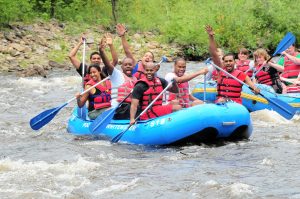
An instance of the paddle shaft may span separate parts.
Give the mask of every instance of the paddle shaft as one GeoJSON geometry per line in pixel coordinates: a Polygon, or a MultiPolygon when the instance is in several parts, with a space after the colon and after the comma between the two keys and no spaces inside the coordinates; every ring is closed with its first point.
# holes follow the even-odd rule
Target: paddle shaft
{"type": "Polygon", "coordinates": [[[82,60],[82,87],[84,88],[85,85],[84,84],[85,70],[85,61],[86,47],[86,40],[84,37],[83,42],[83,53],[82,57],[83,55],[82,60]]]}
{"type": "MultiPolygon", "coordinates": [[[[90,87],[86,90],[79,94],[82,95],[88,92],[92,89],[96,87],[97,86],[110,78],[110,76],[109,76],[105,78],[99,82],[94,85],[90,87]]],[[[65,103],[67,103],[67,104],[76,99],[76,97],[74,97],[65,103]]]]}

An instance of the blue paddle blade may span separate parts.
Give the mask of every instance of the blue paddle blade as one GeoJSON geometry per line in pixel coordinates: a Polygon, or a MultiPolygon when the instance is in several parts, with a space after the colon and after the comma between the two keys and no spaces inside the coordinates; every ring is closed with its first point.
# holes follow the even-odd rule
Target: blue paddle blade
{"type": "Polygon", "coordinates": [[[162,62],[167,62],[168,60],[166,56],[162,56],[162,62]]]}
{"type": "Polygon", "coordinates": [[[127,131],[132,125],[131,123],[127,128],[114,137],[111,141],[113,143],[117,143],[127,131]]]}
{"type": "Polygon", "coordinates": [[[295,108],[291,106],[287,103],[277,98],[271,98],[267,97],[261,93],[260,93],[264,98],[268,100],[269,104],[274,111],[275,111],[285,118],[289,120],[293,118],[293,117],[296,113],[296,109],[295,108]]]}
{"type": "Polygon", "coordinates": [[[50,109],[43,112],[36,116],[30,120],[30,125],[33,130],[38,130],[45,125],[50,122],[59,111],[69,103],[66,103],[62,105],[62,106],[50,109]]]}
{"type": "Polygon", "coordinates": [[[101,132],[110,122],[113,117],[115,112],[117,108],[117,107],[105,111],[95,119],[93,123],[91,124],[89,128],[91,133],[101,133],[101,132]]]}
{"type": "Polygon", "coordinates": [[[274,56],[278,54],[280,54],[285,50],[290,47],[293,43],[295,43],[296,38],[295,37],[291,32],[288,32],[282,40],[281,40],[272,56],[274,56]]]}

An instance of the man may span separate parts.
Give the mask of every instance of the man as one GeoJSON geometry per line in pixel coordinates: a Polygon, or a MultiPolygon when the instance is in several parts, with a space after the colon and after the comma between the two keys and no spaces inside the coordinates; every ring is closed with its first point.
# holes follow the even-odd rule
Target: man
{"type": "Polygon", "coordinates": [[[186,107],[192,106],[204,103],[200,100],[199,100],[192,95],[190,94],[189,90],[190,90],[188,81],[202,74],[206,74],[209,70],[206,68],[204,68],[191,74],[185,74],[186,68],[186,63],[185,59],[181,58],[177,58],[175,61],[174,66],[174,71],[175,72],[166,74],[165,79],[169,82],[174,79],[179,89],[179,91],[177,94],[169,92],[169,101],[179,101],[179,104],[183,107],[188,108],[186,107]]]}
{"type": "MultiPolygon", "coordinates": [[[[78,73],[82,76],[82,64],[76,56],[77,53],[80,47],[85,39],[85,36],[83,35],[80,40],[78,44],[72,49],[69,55],[69,58],[72,64],[75,68],[78,73]]],[[[112,36],[110,34],[106,34],[105,36],[106,38],[106,42],[109,47],[111,51],[112,57],[113,58],[112,65],[114,66],[117,64],[118,58],[117,54],[114,48],[112,40],[112,36]]],[[[90,55],[90,60],[91,64],[101,64],[101,58],[99,52],[92,52],[90,55]]],[[[88,75],[87,70],[88,68],[86,64],[84,67],[85,67],[84,73],[85,75],[84,82],[86,82],[90,80],[89,73],[88,75]]],[[[108,73],[105,68],[104,70],[103,70],[106,75],[108,75],[108,73]]]]}
{"type": "MultiPolygon", "coordinates": [[[[223,62],[221,62],[218,56],[217,51],[217,45],[214,39],[214,32],[211,26],[207,25],[205,29],[208,34],[209,38],[209,50],[212,57],[213,62],[218,66],[225,69],[226,71],[240,80],[244,82],[250,86],[257,95],[260,91],[246,74],[241,71],[237,70],[234,68],[235,64],[234,54],[228,54],[224,55],[223,60],[223,62]]],[[[241,94],[242,90],[242,84],[225,73],[221,71],[219,71],[219,77],[217,81],[217,101],[215,102],[225,102],[229,100],[235,101],[236,102],[242,104],[241,94]]]]}
{"type": "MultiPolygon", "coordinates": [[[[100,44],[100,49],[99,47],[101,57],[105,66],[107,70],[111,75],[112,82],[114,82],[119,81],[118,90],[117,102],[120,102],[124,100],[120,107],[117,108],[115,112],[114,119],[129,119],[130,117],[130,112],[131,98],[130,94],[133,89],[135,84],[137,80],[132,74],[133,68],[133,61],[131,58],[125,57],[122,62],[121,69],[122,67],[122,72],[117,69],[109,62],[104,50],[103,45],[104,44],[100,44]]],[[[103,43],[103,40],[100,41],[103,43]]]]}
{"type": "MultiPolygon", "coordinates": [[[[157,71],[156,65],[150,62],[145,65],[145,76],[136,83],[132,93],[132,96],[130,112],[130,124],[134,124],[136,122],[135,119],[139,104],[141,108],[141,111],[145,110],[152,101],[162,92],[164,88],[166,88],[168,84],[166,80],[155,76],[155,72],[157,71]]],[[[172,104],[162,105],[162,94],[153,104],[140,118],[141,120],[145,120],[165,115],[181,109],[181,106],[178,104],[172,104]]],[[[173,85],[167,90],[176,93],[178,92],[178,88],[174,82],[173,85]]]]}

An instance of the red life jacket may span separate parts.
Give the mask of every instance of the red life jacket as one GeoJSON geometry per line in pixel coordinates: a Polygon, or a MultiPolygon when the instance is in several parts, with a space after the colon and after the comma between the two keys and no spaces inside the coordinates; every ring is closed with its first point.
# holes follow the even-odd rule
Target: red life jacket
{"type": "Polygon", "coordinates": [[[212,79],[214,80],[218,80],[219,76],[218,72],[215,68],[212,73],[212,79]]]}
{"type": "Polygon", "coordinates": [[[236,63],[237,69],[243,72],[246,72],[247,70],[247,75],[250,77],[252,77],[253,73],[253,70],[250,69],[249,71],[250,65],[250,60],[237,60],[236,63]]]}
{"type": "MultiPolygon", "coordinates": [[[[295,64],[294,62],[287,58],[289,57],[285,56],[284,59],[284,73],[282,75],[283,77],[288,78],[297,78],[299,73],[300,67],[300,65],[295,64]]],[[[296,56],[299,54],[297,53],[296,53],[292,56],[296,56]]]]}
{"type": "Polygon", "coordinates": [[[140,60],[137,64],[138,66],[138,68],[135,74],[134,75],[138,80],[143,79],[141,78],[145,77],[145,72],[144,74],[145,71],[143,65],[142,67],[142,63],[140,60]]]}
{"type": "MultiPolygon", "coordinates": [[[[242,84],[237,81],[223,72],[220,71],[220,77],[218,80],[217,89],[218,93],[217,97],[218,99],[222,97],[231,99],[232,100],[238,103],[242,104],[241,94],[242,90],[242,84]]],[[[238,70],[234,70],[231,74],[236,77],[238,78],[243,72],[242,72],[238,70]]]]}
{"type": "Polygon", "coordinates": [[[292,86],[287,86],[287,93],[300,93],[300,86],[294,85],[290,85],[292,86]]]}
{"type": "Polygon", "coordinates": [[[84,83],[85,86],[91,79],[92,79],[90,75],[88,74],[86,74],[83,79],[84,83]]]}
{"type": "Polygon", "coordinates": [[[129,95],[134,87],[135,83],[137,82],[137,78],[133,76],[132,78],[128,77],[127,75],[123,74],[124,78],[125,78],[125,82],[120,86],[119,85],[118,92],[117,101],[120,102],[121,102],[126,96],[128,98],[126,98],[124,102],[131,103],[131,96],[128,97],[127,96],[129,95]]]}
{"type": "MultiPolygon", "coordinates": [[[[145,110],[152,101],[163,91],[163,87],[161,82],[159,78],[155,77],[154,78],[152,81],[150,81],[145,77],[140,80],[136,83],[141,82],[145,82],[149,87],[143,94],[142,100],[140,101],[141,109],[144,110],[145,110]]],[[[142,115],[141,114],[141,119],[144,120],[152,118],[158,117],[159,114],[155,113],[152,108],[156,106],[161,106],[162,104],[163,97],[161,95],[146,112],[142,115]]]]}
{"type": "MultiPolygon", "coordinates": [[[[88,98],[89,102],[89,111],[91,111],[95,109],[100,109],[108,107],[111,107],[111,81],[109,80],[107,80],[104,82],[105,86],[101,85],[101,84],[96,86],[96,92],[93,94],[92,95],[90,94],[88,98]]],[[[86,84],[92,86],[96,84],[98,82],[96,82],[92,79],[86,84]]]]}
{"type": "Polygon", "coordinates": [[[172,101],[173,100],[178,99],[181,106],[186,108],[190,106],[189,103],[190,102],[189,97],[189,83],[187,82],[183,82],[185,83],[177,83],[178,89],[179,87],[179,91],[180,92],[176,93],[169,92],[169,97],[168,101],[172,101]]]}
{"type": "MultiPolygon", "coordinates": [[[[272,79],[271,75],[268,72],[261,70],[256,74],[256,79],[257,79],[259,84],[262,84],[271,85],[269,86],[273,85],[272,79]]],[[[259,70],[261,66],[261,64],[259,64],[256,68],[256,70],[259,70]]]]}

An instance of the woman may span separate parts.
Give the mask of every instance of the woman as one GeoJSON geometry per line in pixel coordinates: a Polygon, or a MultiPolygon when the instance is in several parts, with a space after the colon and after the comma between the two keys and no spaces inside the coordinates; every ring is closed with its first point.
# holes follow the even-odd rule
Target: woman
{"type": "Polygon", "coordinates": [[[255,70],[259,72],[255,73],[256,82],[260,84],[265,84],[270,86],[273,87],[274,91],[277,93],[282,93],[282,84],[279,78],[278,72],[275,68],[269,67],[266,65],[266,61],[268,60],[270,56],[268,54],[265,49],[259,48],[261,49],[257,49],[254,53],[254,60],[255,70]],[[262,67],[265,67],[265,70],[262,69],[262,67]]]}
{"type": "MultiPolygon", "coordinates": [[[[147,63],[150,63],[154,61],[154,55],[152,52],[148,51],[145,53],[140,61],[136,61],[131,51],[130,52],[130,47],[125,37],[126,31],[127,31],[125,25],[123,24],[117,24],[116,29],[117,34],[118,34],[121,39],[123,48],[126,55],[126,57],[131,58],[133,61],[135,66],[132,72],[132,73],[138,80],[144,77],[145,77],[145,67],[147,63]]],[[[158,70],[160,66],[158,64],[156,67],[158,72],[158,70]]]]}
{"type": "MultiPolygon", "coordinates": [[[[77,102],[78,106],[81,107],[85,104],[88,99],[89,102],[88,107],[88,111],[89,111],[88,115],[90,119],[96,119],[98,115],[99,115],[110,107],[111,107],[111,84],[110,80],[106,80],[89,91],[81,96],[80,93],[76,94],[77,102]]],[[[88,70],[88,74],[90,75],[91,79],[86,83],[85,90],[89,89],[92,86],[99,82],[106,77],[105,76],[101,71],[101,67],[97,64],[91,64],[88,70]]]]}

